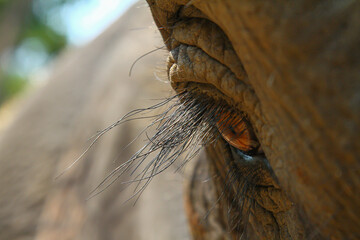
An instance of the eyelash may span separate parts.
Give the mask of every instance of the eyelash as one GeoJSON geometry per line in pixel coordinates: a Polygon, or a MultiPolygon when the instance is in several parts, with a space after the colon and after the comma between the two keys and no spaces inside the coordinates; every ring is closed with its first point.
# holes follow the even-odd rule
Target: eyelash
{"type": "MultiPolygon", "coordinates": [[[[148,140],[144,147],[137,152],[127,161],[116,168],[90,193],[90,199],[104,191],[124,173],[130,172],[134,179],[126,183],[137,183],[137,189],[135,193],[129,200],[134,197],[139,197],[143,191],[155,176],[162,172],[169,167],[176,161],[181,159],[180,168],[197,155],[203,147],[213,143],[219,139],[224,133],[224,128],[220,126],[226,126],[234,122],[234,116],[240,116],[240,114],[222,101],[217,101],[205,95],[200,95],[193,90],[188,90],[166,99],[162,102],[148,108],[135,110],[127,114],[121,119],[97,134],[93,143],[111,129],[125,122],[143,118],[152,118],[152,123],[139,134],[147,136],[148,140]],[[163,113],[143,117],[144,114],[151,114],[155,110],[161,108],[166,105],[170,105],[163,113]],[[148,137],[146,131],[155,128],[155,133],[152,137],[148,137]],[[225,113],[227,117],[223,118],[225,113]]],[[[250,148],[250,151],[242,151],[246,154],[255,150],[250,148]]],[[[241,121],[247,121],[244,117],[241,121]]]]}

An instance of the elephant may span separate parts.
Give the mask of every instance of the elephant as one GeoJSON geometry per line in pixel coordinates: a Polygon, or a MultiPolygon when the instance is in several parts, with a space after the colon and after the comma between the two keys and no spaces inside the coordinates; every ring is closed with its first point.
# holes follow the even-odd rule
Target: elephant
{"type": "MultiPolygon", "coordinates": [[[[180,102],[184,105],[183,114],[202,124],[194,125],[182,123],[187,127],[200,129],[207,123],[212,132],[217,132],[216,141],[205,140],[206,155],[204,160],[197,163],[185,197],[186,211],[194,239],[360,239],[359,167],[360,87],[360,23],[359,18],[360,4],[356,1],[249,1],[217,0],[147,0],[154,19],[169,53],[167,64],[167,75],[172,87],[179,95],[180,102]],[[197,181],[199,175],[211,176],[206,184],[197,181]]],[[[200,130],[201,135],[209,132],[200,130]]]]}
{"type": "MultiPolygon", "coordinates": [[[[134,7],[101,36],[84,48],[64,53],[56,65],[49,82],[28,99],[13,121],[0,135],[0,239],[190,239],[325,239],[358,239],[360,235],[359,180],[359,92],[360,88],[359,73],[359,3],[355,1],[317,1],[301,0],[294,2],[277,1],[211,0],[146,0],[150,9],[134,7]],[[93,199],[84,202],[90,191],[114,168],[129,163],[127,159],[141,161],[141,156],[121,150],[136,136],[136,129],[157,126],[153,136],[146,136],[147,145],[164,154],[150,159],[150,165],[145,164],[145,176],[138,179],[124,172],[115,183],[93,199]],[[176,93],[169,96],[168,85],[153,81],[153,65],[159,58],[147,54],[134,69],[135,79],[127,76],[132,61],[155,45],[161,46],[154,50],[162,53],[164,48],[149,31],[137,30],[150,22],[150,10],[165,45],[167,57],[165,74],[176,93]],[[154,121],[143,125],[126,122],[103,137],[83,155],[85,141],[96,131],[106,127],[120,115],[131,116],[166,105],[171,105],[161,113],[149,111],[154,121]],[[123,190],[122,182],[141,181],[146,188],[136,204],[136,211],[121,204],[133,194],[123,190]],[[135,99],[138,95],[166,99],[150,108],[135,99]],[[187,169],[180,180],[166,170],[183,165],[187,169]],[[83,157],[69,171],[63,171],[79,156],[83,157]],[[186,188],[179,186],[184,180],[186,188]],[[164,96],[156,88],[163,89],[164,96]]],[[[140,147],[131,145],[127,150],[140,147]]]]}

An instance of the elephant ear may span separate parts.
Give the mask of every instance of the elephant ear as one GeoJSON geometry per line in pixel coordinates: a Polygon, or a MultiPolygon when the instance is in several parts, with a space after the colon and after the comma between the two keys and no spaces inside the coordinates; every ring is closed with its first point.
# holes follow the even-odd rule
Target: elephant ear
{"type": "MultiPolygon", "coordinates": [[[[155,21],[170,52],[168,76],[174,89],[178,91],[194,87],[200,88],[215,100],[221,99],[226,101],[228,105],[241,112],[248,118],[279,186],[288,198],[279,198],[286,207],[289,200],[294,211],[274,225],[269,224],[286,238],[294,237],[299,232],[298,238],[329,237],[355,239],[360,235],[360,208],[358,199],[360,142],[359,136],[360,124],[359,112],[360,98],[358,97],[360,89],[359,72],[360,60],[359,56],[360,22],[358,18],[360,4],[354,1],[336,2],[330,4],[326,1],[310,2],[306,0],[285,3],[273,2],[218,0],[205,1],[201,0],[191,1],[183,0],[147,0],[155,21]],[[279,222],[284,223],[285,228],[279,227],[279,222]]],[[[215,156],[213,161],[207,158],[208,163],[218,171],[225,167],[216,160],[224,156],[226,144],[207,151],[215,156]]],[[[252,212],[254,219],[258,216],[266,227],[266,221],[271,222],[272,216],[267,217],[259,210],[252,212]]],[[[261,235],[264,233],[262,227],[257,227],[254,231],[261,235]]],[[[270,201],[271,194],[265,198],[270,201]]],[[[231,171],[235,165],[229,165],[231,171]]]]}

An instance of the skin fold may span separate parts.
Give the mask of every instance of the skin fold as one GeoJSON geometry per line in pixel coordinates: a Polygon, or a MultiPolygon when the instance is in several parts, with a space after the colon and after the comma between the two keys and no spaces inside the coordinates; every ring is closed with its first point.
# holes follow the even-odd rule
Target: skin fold
{"type": "MultiPolygon", "coordinates": [[[[48,82],[26,100],[10,125],[0,135],[0,240],[55,239],[147,239],[248,239],[360,239],[359,163],[360,155],[360,72],[360,2],[352,0],[333,1],[317,0],[280,1],[238,0],[147,0],[149,7],[135,6],[104,33],[85,47],[65,53],[60,57],[48,82]],[[172,174],[184,162],[176,161],[167,172],[161,172],[145,190],[134,208],[132,202],[125,203],[133,193],[132,189],[123,189],[124,184],[135,179],[128,173],[115,175],[118,179],[102,193],[87,201],[90,193],[117,167],[130,159],[133,153],[141,149],[145,141],[158,147],[162,145],[168,148],[160,162],[167,167],[172,145],[184,147],[189,139],[201,145],[202,136],[188,134],[200,129],[200,133],[212,133],[216,140],[209,143],[201,153],[189,161],[182,177],[172,174]],[[91,136],[133,110],[145,109],[154,103],[143,99],[167,99],[172,92],[170,85],[178,93],[190,93],[191,100],[170,98],[176,104],[175,113],[164,130],[154,142],[150,133],[138,142],[128,146],[149,123],[128,122],[111,131],[99,141],[68,171],[63,171],[82,154],[91,136]],[[223,116],[244,119],[248,133],[255,146],[250,152],[229,144],[221,133],[221,116],[208,112],[214,109],[226,110],[223,116]],[[160,61],[170,84],[154,80],[154,71],[160,61]],[[163,38],[153,34],[150,12],[163,38]],[[184,178],[187,186],[182,188],[184,178]],[[133,73],[129,78],[129,68],[133,73]],[[162,58],[166,53],[167,61],[162,58]]],[[[156,115],[162,111],[152,111],[149,115],[156,115]]]]}
{"type": "Polygon", "coordinates": [[[264,152],[262,159],[254,158],[253,165],[236,160],[237,155],[225,142],[220,141],[214,146],[207,146],[204,163],[198,164],[194,172],[194,180],[199,173],[218,176],[205,185],[194,182],[189,183],[186,207],[193,235],[197,239],[239,238],[256,239],[354,239],[360,238],[359,167],[360,145],[359,132],[360,50],[359,46],[360,36],[359,1],[309,1],[305,0],[293,2],[280,1],[182,0],[147,0],[154,18],[169,51],[168,64],[168,76],[172,86],[178,92],[195,88],[199,96],[204,94],[218,101],[225,101],[228,105],[242,113],[248,118],[264,152]],[[202,217],[209,209],[209,202],[216,203],[214,214],[204,221],[202,217]],[[252,186],[251,191],[243,191],[245,184],[252,186]],[[229,182],[229,172],[235,175],[229,182]],[[245,207],[247,201],[249,212],[244,212],[245,207]]]}

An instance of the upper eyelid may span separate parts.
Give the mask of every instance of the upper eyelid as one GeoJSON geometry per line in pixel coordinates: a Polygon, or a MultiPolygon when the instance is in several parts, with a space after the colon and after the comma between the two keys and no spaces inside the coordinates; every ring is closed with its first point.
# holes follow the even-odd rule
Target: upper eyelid
{"type": "Polygon", "coordinates": [[[235,52],[233,48],[231,43],[221,29],[214,23],[206,19],[193,18],[177,23],[172,30],[171,36],[172,40],[172,47],[173,49],[180,44],[192,46],[196,47],[200,49],[210,57],[220,63],[224,65],[231,70],[239,80],[249,84],[247,80],[247,75],[241,61],[235,52]],[[211,35],[207,34],[211,31],[211,35]],[[189,32],[194,34],[188,34],[189,32]]]}
{"type": "Polygon", "coordinates": [[[225,66],[203,53],[202,50],[196,47],[185,45],[181,45],[176,49],[170,51],[168,59],[168,78],[173,88],[177,91],[182,91],[183,89],[188,87],[189,83],[194,84],[211,86],[223,95],[228,104],[233,106],[239,110],[247,113],[251,118],[250,120],[255,123],[256,121],[261,122],[265,122],[260,106],[259,101],[253,89],[248,85],[236,78],[236,76],[225,66]],[[207,73],[201,72],[201,69],[212,69],[212,72],[207,73]]]}

